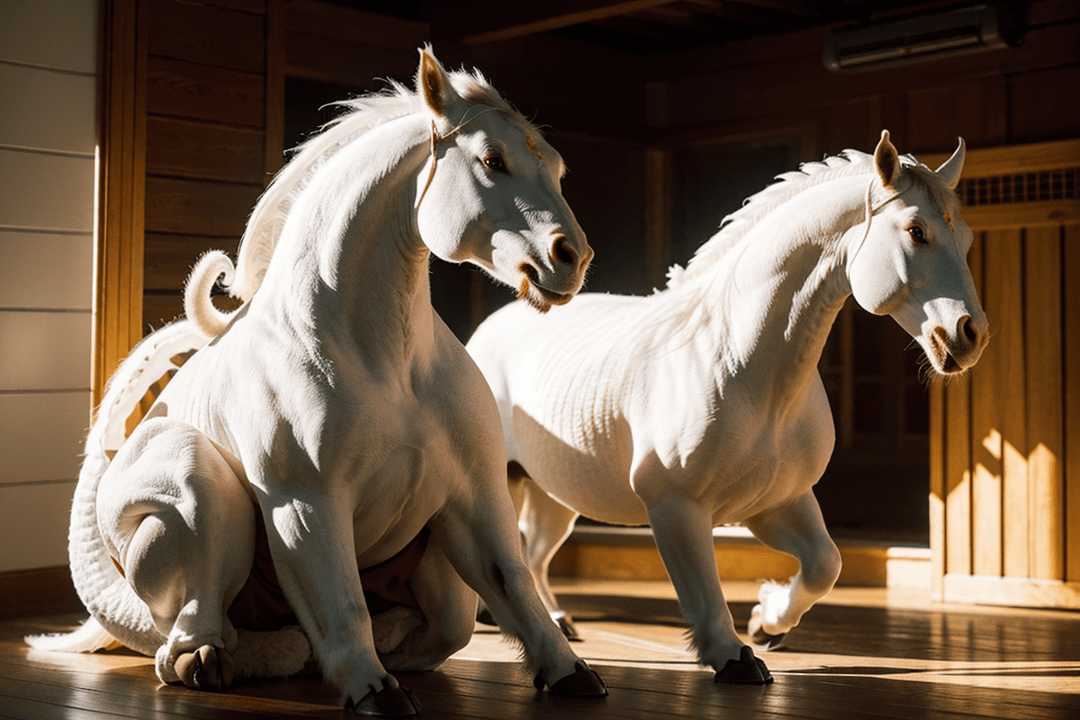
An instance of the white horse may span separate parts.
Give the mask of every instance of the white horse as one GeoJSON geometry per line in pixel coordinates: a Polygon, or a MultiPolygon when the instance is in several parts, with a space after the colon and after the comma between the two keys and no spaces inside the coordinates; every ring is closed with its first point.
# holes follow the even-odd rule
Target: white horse
{"type": "Polygon", "coordinates": [[[686,269],[673,268],[667,289],[646,297],[585,294],[569,306],[543,316],[515,303],[488,317],[467,344],[499,401],[507,444],[511,482],[530,565],[548,608],[569,634],[573,631],[547,585],[547,565],[580,514],[609,524],[649,525],[679,598],[700,662],[715,669],[718,681],[757,683],[770,681],[768,669],[738,637],[718,581],[712,535],[714,525],[742,523],[764,544],[797,557],[801,568],[789,585],[766,584],[753,611],[749,631],[757,645],[775,646],[811,606],[834,586],[842,560],[827,532],[812,487],[822,475],[834,447],[834,427],[817,365],[831,326],[849,294],[870,313],[890,315],[922,345],[934,369],[943,374],[961,372],[975,364],[987,340],[987,325],[965,259],[972,240],[953,191],[963,165],[964,145],[935,173],[909,157],[900,158],[885,132],[873,156],[851,151],[784,175],[727,219],[719,232],[700,248],[686,269]]]}
{"type": "Polygon", "coordinates": [[[505,458],[497,407],[477,367],[431,307],[428,256],[476,263],[541,310],[574,297],[593,253],[561,193],[562,159],[481,76],[445,72],[429,50],[422,50],[416,93],[396,84],[388,92],[347,102],[352,111],[306,144],[259,201],[242,243],[237,272],[222,252],[200,259],[185,290],[188,317],[153,334],[128,357],[115,376],[91,433],[73,507],[70,548],[73,579],[93,618],[72,635],[29,639],[40,649],[92,650],[118,642],[152,656],[160,679],[213,690],[248,675],[288,675],[308,660],[308,641],[325,677],[343,691],[345,705],[367,714],[416,714],[420,706],[389,672],[435,668],[471,639],[478,591],[506,632],[520,643],[538,688],[576,697],[606,695],[604,684],[576,655],[547,614],[521,555],[513,505],[505,486],[505,458]],[[197,347],[126,442],[122,423],[146,388],[172,366],[172,354],[197,347]],[[404,552],[406,569],[393,569],[377,615],[364,568],[379,567],[404,552]],[[207,291],[221,272],[244,305],[230,317],[212,307],[207,291]],[[304,632],[237,634],[236,612],[275,627],[293,612],[304,632]]]}

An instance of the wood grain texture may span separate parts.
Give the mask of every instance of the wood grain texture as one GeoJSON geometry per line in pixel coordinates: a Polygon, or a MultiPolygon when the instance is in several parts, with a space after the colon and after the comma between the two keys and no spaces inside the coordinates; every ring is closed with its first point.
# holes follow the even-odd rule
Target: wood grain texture
{"type": "MultiPolygon", "coordinates": [[[[532,718],[536,720],[608,720],[801,718],[805,720],[1006,718],[1064,720],[1080,711],[1080,666],[1074,654],[1080,631],[1071,614],[935,605],[915,597],[872,590],[838,589],[812,611],[789,637],[790,651],[761,654],[776,679],[769,687],[716,685],[710,672],[696,666],[684,640],[685,625],[673,594],[660,583],[606,583],[585,581],[555,585],[561,602],[574,615],[584,639],[573,647],[605,680],[611,693],[606,699],[571,700],[536,692],[517,660],[517,650],[489,627],[479,626],[470,643],[435,672],[397,674],[399,681],[417,695],[425,720],[532,718]]],[[[0,622],[0,714],[23,718],[197,717],[202,720],[271,718],[343,718],[338,692],[312,673],[277,682],[243,684],[225,693],[197,692],[158,683],[150,659],[124,652],[64,657],[25,649],[23,634],[71,629],[79,615],[58,615],[0,622]]],[[[742,629],[755,599],[756,585],[735,583],[725,590],[738,625],[742,629]]]]}
{"type": "Polygon", "coordinates": [[[1063,405],[1061,295],[1061,232],[1059,228],[1039,228],[1026,231],[1025,260],[1026,284],[1025,317],[1027,365],[1025,393],[1028,407],[1027,420],[1027,442],[1030,548],[1030,577],[1057,580],[1064,579],[1063,405]]]}

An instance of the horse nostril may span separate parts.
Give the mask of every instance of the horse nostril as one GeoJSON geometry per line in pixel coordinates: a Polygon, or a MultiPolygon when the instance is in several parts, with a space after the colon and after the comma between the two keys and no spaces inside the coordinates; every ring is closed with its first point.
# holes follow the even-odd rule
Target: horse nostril
{"type": "Polygon", "coordinates": [[[576,264],[578,256],[564,235],[559,235],[554,241],[551,248],[551,257],[554,261],[570,265],[576,264]]]}
{"type": "Polygon", "coordinates": [[[974,344],[978,337],[978,333],[974,323],[971,317],[966,314],[961,320],[961,326],[964,335],[970,343],[974,344]]]}

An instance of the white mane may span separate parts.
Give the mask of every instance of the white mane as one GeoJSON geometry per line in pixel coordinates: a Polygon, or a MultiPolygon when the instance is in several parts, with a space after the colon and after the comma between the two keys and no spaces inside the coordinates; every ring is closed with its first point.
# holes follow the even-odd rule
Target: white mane
{"type": "MultiPolygon", "coordinates": [[[[319,169],[339,150],[357,137],[386,122],[418,112],[423,108],[423,99],[418,93],[390,79],[386,90],[335,103],[347,109],[343,115],[327,123],[320,132],[296,148],[296,155],[276,176],[256,204],[241,240],[236,266],[236,278],[227,287],[229,294],[247,302],[260,286],[292,206],[319,169]]],[[[448,74],[457,93],[471,102],[490,106],[506,114],[515,125],[530,133],[537,133],[536,129],[494,89],[484,76],[477,72],[456,71],[448,74]]]]}
{"type": "MultiPolygon", "coordinates": [[[[723,219],[719,231],[699,247],[685,268],[679,265],[672,266],[668,272],[668,288],[675,287],[690,279],[700,277],[731,248],[735,246],[759,221],[797,195],[810,188],[840,178],[874,173],[874,155],[850,149],[820,161],[803,163],[798,170],[776,176],[777,181],[745,200],[743,206],[723,219]]],[[[934,202],[945,206],[951,193],[933,172],[909,155],[901,158],[902,166],[913,179],[918,179],[931,190],[934,202]]]]}

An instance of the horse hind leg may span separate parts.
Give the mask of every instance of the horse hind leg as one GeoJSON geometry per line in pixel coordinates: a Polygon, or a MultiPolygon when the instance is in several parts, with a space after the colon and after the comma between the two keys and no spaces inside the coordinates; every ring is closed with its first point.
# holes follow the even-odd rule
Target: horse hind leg
{"type": "Polygon", "coordinates": [[[569,614],[560,607],[549,585],[549,570],[552,559],[571,533],[579,513],[567,507],[550,496],[517,463],[511,463],[508,469],[511,486],[519,485],[520,503],[516,500],[519,518],[519,528],[522,534],[524,559],[534,579],[540,598],[553,620],[568,639],[580,641],[580,636],[569,614]]]}
{"type": "Polygon", "coordinates": [[[761,514],[746,523],[746,527],[766,545],[796,557],[800,565],[798,573],[787,584],[765,583],[759,593],[759,603],[753,608],[748,628],[753,644],[762,649],[776,649],[784,644],[787,633],[797,625],[805,613],[819,600],[830,592],[839,576],[841,565],[840,553],[828,534],[819,506],[812,492],[808,491],[794,502],[780,509],[761,514]]]}
{"type": "Polygon", "coordinates": [[[165,418],[155,418],[140,425],[118,453],[100,485],[98,515],[102,534],[118,567],[141,599],[147,604],[158,630],[168,639],[156,654],[156,671],[163,682],[180,682],[198,689],[222,689],[236,679],[232,658],[238,636],[225,612],[249,574],[253,558],[255,533],[254,506],[233,469],[215,445],[194,427],[165,418]]]}
{"type": "Polygon", "coordinates": [[[437,542],[429,541],[419,565],[408,580],[407,584],[417,604],[417,608],[400,605],[372,617],[372,622],[377,648],[384,666],[392,672],[435,670],[453,654],[467,645],[474,632],[478,596],[458,575],[437,542]]]}

